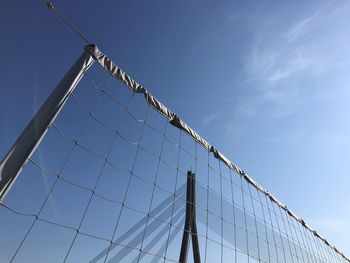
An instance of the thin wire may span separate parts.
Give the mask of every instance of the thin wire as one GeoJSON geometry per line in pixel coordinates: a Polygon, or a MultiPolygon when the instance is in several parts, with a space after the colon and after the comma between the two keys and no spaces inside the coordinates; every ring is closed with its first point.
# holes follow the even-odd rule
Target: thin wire
{"type": "MultiPolygon", "coordinates": [[[[156,187],[157,181],[158,181],[160,165],[161,163],[161,157],[163,150],[167,125],[165,125],[164,129],[164,133],[163,133],[161,145],[157,163],[156,174],[154,181],[154,186],[153,186],[151,199],[148,211],[148,214],[150,214],[151,210],[153,205],[156,187]]],[[[142,255],[143,250],[147,249],[147,245],[145,249],[143,246],[144,246],[145,237],[147,230],[149,222],[150,217],[147,217],[145,227],[143,233],[142,240],[138,257],[137,258],[137,262],[139,262],[142,258],[143,253],[142,255]]],[[[145,122],[146,121],[148,116],[146,116],[145,122]]]]}
{"type": "Polygon", "coordinates": [[[275,207],[274,203],[265,196],[266,198],[267,206],[270,201],[270,203],[272,208],[272,210],[270,210],[271,208],[269,207],[269,211],[273,211],[273,212],[277,226],[277,227],[279,234],[282,247],[283,257],[284,257],[284,261],[287,262],[287,255],[285,245],[283,241],[283,237],[282,232],[281,230],[282,226],[280,226],[280,222],[279,222],[277,213],[275,207]]]}
{"type": "MultiPolygon", "coordinates": [[[[211,189],[209,190],[211,191],[221,198],[224,199],[224,198],[221,194],[215,193],[217,192],[211,189]]],[[[148,181],[143,178],[139,177],[138,178],[147,183],[151,183],[151,184],[155,182],[148,181]]],[[[65,134],[60,134],[63,136],[68,140],[73,140],[74,142],[74,139],[66,137],[66,136],[63,135],[65,134]]],[[[251,199],[258,200],[252,196],[250,196],[251,199]]],[[[215,214],[213,215],[217,217],[220,218],[220,215],[215,215],[215,214]]],[[[247,192],[243,190],[245,189],[241,189],[242,192],[246,193],[247,192]]],[[[54,127],[55,127],[55,124],[51,125],[54,127]]],[[[223,179],[225,178],[221,176],[221,179],[223,179]]],[[[106,158],[102,156],[101,156],[101,158],[106,158]]],[[[137,177],[138,176],[134,174],[134,176],[135,176],[137,177]]],[[[116,169],[120,170],[118,168],[118,167],[116,169]]],[[[165,190],[166,192],[166,189],[162,189],[165,190]]],[[[208,213],[212,214],[211,212],[208,213]]],[[[157,186],[157,187],[161,188],[158,186],[157,186]]],[[[182,150],[183,146],[181,149],[182,150]]],[[[151,154],[150,152],[149,154],[151,154]]],[[[100,157],[99,155],[98,157],[100,157]]],[[[61,179],[63,179],[62,177],[61,179]]],[[[79,144],[78,145],[79,147],[79,144]]],[[[82,147],[83,149],[83,146],[82,147]]],[[[179,149],[180,151],[180,148],[179,149]]],[[[300,244],[300,241],[299,242],[300,244]]]]}
{"type": "MultiPolygon", "coordinates": [[[[140,148],[138,145],[134,158],[131,173],[129,177],[124,196],[122,206],[120,210],[118,218],[113,231],[112,240],[113,240],[116,234],[119,224],[127,198],[129,190],[132,180],[136,163],[140,149],[140,148]]],[[[142,139],[144,135],[145,125],[145,124],[142,126],[141,133],[141,134],[139,138],[139,146],[142,139]]],[[[108,248],[108,250],[104,259],[104,262],[107,262],[108,257],[111,250],[111,247],[112,243],[111,243],[108,248]]],[[[145,120],[147,117],[149,112],[149,108],[151,107],[147,107],[147,110],[145,114],[145,120]]],[[[133,97],[134,95],[136,93],[133,93],[133,97]]]]}
{"type": "MultiPolygon", "coordinates": [[[[278,250],[278,246],[276,241],[275,232],[273,228],[273,223],[270,209],[267,205],[266,208],[268,213],[268,217],[270,221],[270,225],[273,236],[273,241],[275,249],[276,255],[276,261],[279,262],[278,250]]],[[[258,190],[256,190],[259,198],[263,213],[264,221],[266,217],[265,215],[264,208],[264,207],[260,194],[258,190]]],[[[267,204],[267,199],[265,195],[265,200],[267,204]]]]}
{"type": "MultiPolygon", "coordinates": [[[[51,187],[44,201],[39,210],[38,215],[39,216],[44,208],[52,192],[54,191],[55,187],[59,180],[61,174],[68,163],[69,160],[77,144],[74,144],[71,148],[64,162],[64,163],[59,172],[59,176],[56,178],[54,183],[51,187]]],[[[20,243],[12,257],[10,262],[13,262],[22,246],[35,224],[37,220],[34,220],[32,224],[30,226],[20,243]]],[[[76,141],[78,142],[81,138],[83,134],[91,119],[91,118],[90,114],[85,121],[83,126],[76,141]]],[[[94,107],[93,112],[97,108],[103,96],[99,96],[101,97],[98,97],[94,104],[94,107]]]]}
{"type": "Polygon", "coordinates": [[[46,5],[48,9],[52,10],[65,24],[69,27],[84,41],[88,44],[91,44],[91,42],[75,27],[64,15],[59,12],[51,2],[44,0],[43,1],[46,5]]]}
{"type": "Polygon", "coordinates": [[[304,233],[302,229],[300,229],[300,224],[297,224],[296,222],[296,224],[299,229],[299,230],[303,244],[305,257],[304,258],[306,257],[307,261],[307,262],[311,263],[309,256],[309,255],[306,244],[306,236],[304,240],[304,233]]]}
{"type": "Polygon", "coordinates": [[[222,182],[223,178],[221,168],[221,164],[220,160],[218,160],[219,172],[219,176],[220,194],[220,233],[221,237],[220,258],[220,262],[223,263],[224,247],[223,249],[224,239],[224,228],[223,230],[224,224],[223,205],[223,184],[222,182]]]}
{"type": "Polygon", "coordinates": [[[249,255],[250,255],[249,250],[249,235],[247,223],[247,211],[245,205],[244,197],[243,186],[243,181],[242,177],[240,177],[241,187],[242,202],[243,206],[244,217],[244,221],[246,237],[246,249],[248,257],[247,260],[248,263],[250,262],[249,255]]]}
{"type": "MultiPolygon", "coordinates": [[[[44,222],[50,225],[52,225],[71,230],[75,232],[79,232],[79,234],[99,240],[108,242],[112,242],[113,240],[112,239],[108,239],[95,235],[88,233],[84,231],[78,231],[78,229],[67,225],[51,221],[44,218],[42,218],[35,214],[25,214],[17,211],[6,205],[7,204],[0,203],[0,207],[3,207],[8,210],[18,215],[29,217],[34,217],[36,221],[39,221],[44,222]]],[[[123,243],[118,243],[118,246],[125,247],[123,248],[135,249],[135,247],[122,244],[123,243]]],[[[161,258],[164,256],[157,254],[149,252],[145,253],[147,254],[161,258]]],[[[126,206],[125,205],[126,208],[137,212],[141,212],[142,211],[137,211],[136,209],[126,206]]],[[[154,218],[154,219],[160,222],[164,222],[162,220],[158,218],[154,218]]],[[[177,262],[179,262],[178,261],[167,258],[168,261],[177,262]]],[[[178,232],[181,228],[174,226],[178,232]]]]}
{"type": "MultiPolygon", "coordinates": [[[[297,258],[297,259],[301,260],[300,259],[304,262],[305,262],[302,252],[299,256],[298,252],[297,247],[301,248],[301,244],[298,237],[296,232],[293,234],[293,226],[291,222],[294,219],[288,216],[289,215],[285,213],[286,218],[290,231],[292,239],[292,240],[294,244],[295,251],[297,258]],[[295,235],[295,239],[294,236],[292,235],[295,235]],[[300,256],[301,254],[301,258],[300,256]],[[297,245],[298,244],[300,245],[297,245]]],[[[301,252],[300,250],[299,252],[301,252]]]]}
{"type": "Polygon", "coordinates": [[[234,258],[235,257],[234,263],[237,263],[237,244],[236,221],[235,204],[234,192],[233,187],[232,171],[233,170],[229,169],[230,181],[231,196],[232,202],[232,207],[233,219],[234,237],[234,243],[235,248],[234,250],[235,254],[234,258]]]}
{"type": "MultiPolygon", "coordinates": [[[[177,158],[177,166],[175,180],[174,193],[175,193],[178,186],[179,169],[178,168],[180,160],[181,149],[179,148],[178,147],[177,158]]],[[[174,222],[171,221],[167,240],[166,244],[166,248],[164,253],[165,259],[166,259],[170,242],[170,232],[172,227],[176,227],[174,226],[174,222]]],[[[173,218],[174,210],[175,209],[176,195],[173,195],[173,199],[171,213],[171,218],[173,218]]],[[[182,139],[181,135],[181,131],[179,131],[179,144],[181,144],[181,139],[182,139]]],[[[164,259],[164,263],[166,262],[164,259]]]]}
{"type": "MultiPolygon", "coordinates": [[[[99,175],[97,180],[95,183],[92,194],[90,196],[89,200],[87,204],[83,215],[80,221],[78,228],[78,230],[75,235],[71,243],[64,259],[64,261],[65,263],[67,259],[70,254],[72,248],[74,244],[79,233],[81,227],[83,223],[88,210],[92,201],[94,194],[95,191],[98,185],[100,179],[102,175],[107,162],[105,161],[99,175]]],[[[114,144],[117,137],[117,133],[113,138],[113,142],[111,144],[106,160],[107,160],[114,144]]],[[[108,80],[103,88],[104,89],[106,89],[111,79],[111,77],[109,77],[108,80]]],[[[99,95],[102,97],[103,96],[103,92],[99,95]]]]}
{"type": "MultiPolygon", "coordinates": [[[[258,259],[261,259],[261,253],[260,251],[261,249],[259,241],[260,241],[257,222],[257,219],[255,211],[254,203],[251,191],[250,184],[247,183],[247,185],[249,193],[249,199],[251,200],[252,212],[253,212],[254,224],[256,233],[255,233],[257,241],[257,251],[258,259]]],[[[266,239],[268,251],[268,261],[271,262],[269,249],[267,237],[266,235],[266,239]]],[[[266,224],[265,222],[265,226],[266,228],[266,224]]],[[[267,236],[267,231],[266,234],[267,236]]]]}
{"type": "Polygon", "coordinates": [[[208,151],[207,158],[207,178],[206,195],[206,224],[205,245],[205,254],[204,263],[207,263],[208,253],[208,234],[209,228],[208,230],[209,220],[209,182],[210,182],[209,178],[210,174],[209,163],[210,154],[208,151]]]}

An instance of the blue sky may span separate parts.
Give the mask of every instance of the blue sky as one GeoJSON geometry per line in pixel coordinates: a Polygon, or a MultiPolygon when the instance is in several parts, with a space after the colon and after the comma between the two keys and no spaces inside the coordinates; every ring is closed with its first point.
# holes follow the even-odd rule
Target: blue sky
{"type": "MultiPolygon", "coordinates": [[[[105,53],[181,117],[203,136],[298,215],[302,217],[346,254],[350,255],[349,224],[350,220],[348,160],[350,146],[349,101],[350,34],[348,30],[348,18],[350,14],[350,3],[344,0],[336,1],[249,1],[151,1],[117,1],[113,2],[99,1],[98,5],[92,1],[55,1],[56,6],[93,42],[105,53]]],[[[35,112],[82,50],[84,44],[38,1],[12,1],[3,4],[0,13],[2,58],[0,62],[1,82],[0,113],[0,155],[5,154],[35,112]]]]}

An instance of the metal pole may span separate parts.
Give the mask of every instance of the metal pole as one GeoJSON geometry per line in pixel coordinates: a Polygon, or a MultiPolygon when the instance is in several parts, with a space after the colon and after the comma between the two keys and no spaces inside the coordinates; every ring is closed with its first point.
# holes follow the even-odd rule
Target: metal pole
{"type": "Polygon", "coordinates": [[[197,229],[196,220],[196,195],[195,178],[195,174],[193,173],[191,173],[192,189],[191,188],[192,197],[192,223],[191,228],[192,242],[194,261],[195,263],[199,263],[201,262],[200,255],[199,245],[197,229]]]}
{"type": "Polygon", "coordinates": [[[188,170],[187,177],[187,182],[186,205],[186,209],[185,224],[182,241],[179,260],[180,263],[187,263],[188,246],[189,236],[191,233],[192,240],[192,244],[194,260],[195,263],[201,263],[200,256],[199,246],[196,222],[195,203],[196,202],[195,195],[195,174],[188,170]]]}
{"type": "Polygon", "coordinates": [[[181,263],[187,263],[188,245],[191,224],[191,220],[192,206],[191,207],[192,201],[192,197],[191,193],[192,187],[191,173],[190,170],[187,174],[187,182],[186,203],[186,208],[185,223],[181,247],[179,261],[181,263]]]}
{"type": "Polygon", "coordinates": [[[36,148],[45,134],[49,126],[53,121],[84,74],[92,64],[94,60],[91,54],[85,49],[83,53],[70,69],[32,119],[4,158],[0,163],[0,201],[1,203],[15,181],[23,166],[36,148]]]}

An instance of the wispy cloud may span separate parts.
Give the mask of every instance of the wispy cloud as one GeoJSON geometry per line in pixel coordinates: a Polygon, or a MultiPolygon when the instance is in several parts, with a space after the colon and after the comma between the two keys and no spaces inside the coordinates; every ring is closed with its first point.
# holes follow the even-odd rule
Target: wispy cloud
{"type": "Polygon", "coordinates": [[[266,47],[257,44],[254,49],[248,63],[250,74],[254,75],[256,80],[266,83],[265,87],[275,86],[278,82],[287,78],[298,72],[302,71],[308,66],[310,62],[310,58],[306,56],[303,47],[288,47],[283,45],[274,48],[266,47]]]}
{"type": "Polygon", "coordinates": [[[221,111],[217,111],[219,112],[214,112],[205,117],[202,123],[203,126],[207,126],[208,125],[214,121],[218,118],[220,117],[221,113],[221,111]]]}
{"type": "Polygon", "coordinates": [[[301,80],[309,79],[313,76],[331,70],[334,64],[341,64],[344,59],[338,50],[346,50],[343,39],[334,32],[335,30],[342,31],[344,28],[339,21],[337,16],[346,17],[342,11],[347,2],[334,4],[337,1],[330,1],[316,9],[310,15],[295,21],[282,32],[268,32],[260,31],[256,33],[256,40],[246,61],[246,68],[248,83],[250,87],[255,86],[255,93],[242,103],[242,107],[247,113],[260,112],[259,107],[267,102],[280,105],[279,110],[279,114],[273,114],[276,116],[282,116],[286,114],[290,114],[300,101],[300,95],[303,90],[304,84],[301,80]],[[333,37],[328,37],[331,33],[333,37]]]}
{"type": "Polygon", "coordinates": [[[311,15],[299,21],[293,26],[289,29],[285,35],[286,39],[287,38],[288,42],[292,42],[296,41],[299,37],[306,33],[313,24],[313,23],[317,23],[319,19],[322,19],[322,15],[327,14],[327,12],[331,6],[336,1],[330,1],[318,9],[311,15]]]}
{"type": "Polygon", "coordinates": [[[284,59],[285,64],[273,69],[270,73],[267,80],[272,84],[274,84],[281,80],[287,78],[295,73],[299,72],[304,69],[307,68],[309,62],[307,58],[303,55],[301,51],[296,50],[292,53],[296,53],[294,54],[286,54],[284,58],[282,56],[282,60],[284,59]]]}

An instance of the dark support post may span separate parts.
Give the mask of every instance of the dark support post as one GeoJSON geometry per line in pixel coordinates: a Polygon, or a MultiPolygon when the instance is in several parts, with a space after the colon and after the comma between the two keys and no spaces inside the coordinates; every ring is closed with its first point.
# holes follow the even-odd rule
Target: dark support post
{"type": "Polygon", "coordinates": [[[199,263],[201,262],[200,257],[200,253],[199,246],[197,229],[196,220],[196,206],[195,208],[196,202],[196,195],[195,178],[195,174],[193,173],[191,173],[192,189],[192,215],[193,213],[192,220],[191,234],[192,236],[192,243],[194,259],[194,263],[199,263]]]}
{"type": "Polygon", "coordinates": [[[200,256],[199,245],[198,238],[196,220],[196,210],[195,206],[196,200],[195,195],[195,174],[188,170],[187,177],[187,183],[186,204],[186,208],[185,223],[180,254],[179,263],[186,263],[187,261],[188,248],[189,236],[191,233],[192,240],[192,244],[194,260],[195,263],[201,263],[200,256]]]}

